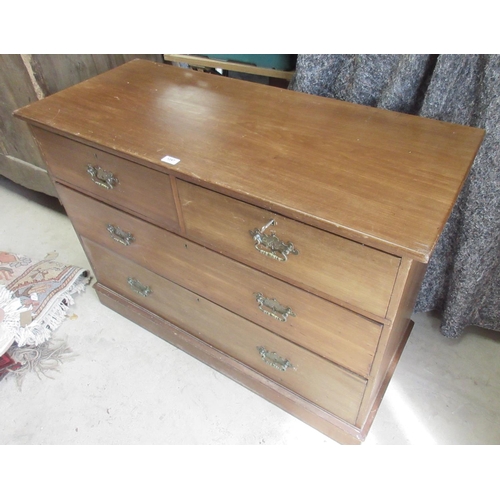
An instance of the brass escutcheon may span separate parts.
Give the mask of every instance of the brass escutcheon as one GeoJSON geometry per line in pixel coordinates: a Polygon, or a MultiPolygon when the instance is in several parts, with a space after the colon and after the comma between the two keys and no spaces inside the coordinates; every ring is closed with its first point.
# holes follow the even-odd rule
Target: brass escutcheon
{"type": "Polygon", "coordinates": [[[282,322],[286,322],[288,317],[290,316],[297,317],[290,307],[281,305],[277,300],[273,298],[269,298],[265,297],[262,293],[258,292],[254,293],[258,306],[261,311],[277,320],[282,322]]]}
{"type": "Polygon", "coordinates": [[[119,227],[111,224],[107,224],[107,229],[112,239],[126,246],[128,246],[135,241],[134,237],[131,233],[124,231],[119,227]]]}
{"type": "Polygon", "coordinates": [[[129,277],[127,280],[130,287],[134,292],[144,297],[146,297],[153,293],[152,292],[151,288],[148,286],[143,285],[140,281],[134,278],[129,277]]]}
{"type": "Polygon", "coordinates": [[[118,180],[114,175],[114,174],[101,168],[101,167],[88,164],[87,169],[92,181],[99,186],[109,190],[118,184],[118,180]]]}
{"type": "Polygon", "coordinates": [[[280,357],[277,353],[268,351],[263,346],[258,346],[257,349],[259,352],[263,361],[267,364],[281,371],[285,371],[288,369],[295,369],[291,363],[286,359],[280,357]]]}
{"type": "Polygon", "coordinates": [[[271,231],[269,235],[264,232],[272,225],[278,225],[273,218],[268,223],[259,230],[259,229],[250,230],[250,234],[255,242],[255,248],[262,254],[279,261],[286,261],[289,254],[298,255],[298,251],[291,242],[285,243],[279,239],[274,231],[271,231]]]}

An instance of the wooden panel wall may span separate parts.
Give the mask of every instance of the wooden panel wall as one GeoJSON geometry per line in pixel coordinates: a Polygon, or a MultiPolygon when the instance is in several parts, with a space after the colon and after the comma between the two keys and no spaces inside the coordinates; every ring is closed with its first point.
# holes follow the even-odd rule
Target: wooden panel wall
{"type": "Polygon", "coordinates": [[[0,54],[0,174],[26,187],[55,196],[56,192],[46,172],[46,167],[26,124],[12,117],[12,112],[16,109],[122,64],[136,58],[146,59],[163,62],[161,54],[143,55],[108,55],[104,54],[92,55],[36,55],[0,54]]]}

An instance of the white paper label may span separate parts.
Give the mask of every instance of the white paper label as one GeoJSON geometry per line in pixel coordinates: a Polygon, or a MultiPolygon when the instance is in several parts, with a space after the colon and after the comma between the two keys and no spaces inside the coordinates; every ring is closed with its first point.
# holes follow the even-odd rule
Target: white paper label
{"type": "Polygon", "coordinates": [[[161,161],[168,163],[172,165],[175,165],[180,162],[180,159],[174,157],[168,156],[166,156],[162,158],[161,161]]]}

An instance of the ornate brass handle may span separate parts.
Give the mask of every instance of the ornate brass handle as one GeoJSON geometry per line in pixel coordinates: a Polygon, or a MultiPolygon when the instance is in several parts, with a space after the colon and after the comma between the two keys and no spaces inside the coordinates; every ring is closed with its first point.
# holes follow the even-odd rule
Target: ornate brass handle
{"type": "Polygon", "coordinates": [[[287,321],[288,316],[292,316],[295,317],[296,315],[290,307],[281,305],[277,300],[273,298],[269,298],[265,297],[262,293],[258,292],[254,293],[258,306],[261,311],[277,320],[283,322],[287,321]]]}
{"type": "Polygon", "coordinates": [[[152,292],[151,288],[148,286],[143,285],[140,281],[134,278],[129,277],[127,280],[130,287],[134,292],[144,297],[146,297],[153,293],[152,292]]]}
{"type": "Polygon", "coordinates": [[[101,168],[101,167],[88,164],[87,169],[92,181],[99,186],[109,190],[118,184],[118,180],[114,175],[114,174],[101,168]]]}
{"type": "Polygon", "coordinates": [[[255,248],[264,255],[280,261],[286,261],[289,254],[298,255],[298,251],[291,242],[285,243],[279,239],[274,231],[271,231],[269,235],[264,232],[272,225],[278,224],[273,219],[260,229],[251,230],[250,233],[255,243],[255,248]]]}
{"type": "Polygon", "coordinates": [[[267,350],[262,346],[258,346],[257,349],[259,352],[263,361],[273,367],[281,371],[285,371],[290,368],[296,370],[293,366],[288,360],[281,357],[275,352],[271,352],[267,350]]]}
{"type": "Polygon", "coordinates": [[[117,226],[113,226],[112,224],[108,224],[107,227],[112,239],[126,246],[128,246],[135,241],[134,237],[131,233],[123,231],[122,229],[117,226]]]}

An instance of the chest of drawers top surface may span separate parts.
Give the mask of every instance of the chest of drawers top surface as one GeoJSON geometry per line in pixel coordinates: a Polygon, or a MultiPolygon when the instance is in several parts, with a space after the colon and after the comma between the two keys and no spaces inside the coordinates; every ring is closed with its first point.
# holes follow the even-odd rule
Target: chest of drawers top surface
{"type": "Polygon", "coordinates": [[[406,255],[423,262],[427,261],[451,210],[483,137],[482,130],[226,78],[140,60],[136,60],[16,111],[16,115],[30,123],[88,144],[96,144],[104,150],[164,172],[173,172],[177,176],[362,243],[399,255],[406,255]],[[174,166],[161,160],[166,156],[180,159],[174,166]]]}

